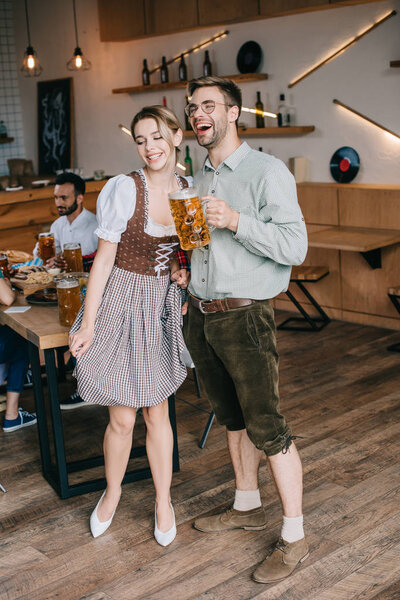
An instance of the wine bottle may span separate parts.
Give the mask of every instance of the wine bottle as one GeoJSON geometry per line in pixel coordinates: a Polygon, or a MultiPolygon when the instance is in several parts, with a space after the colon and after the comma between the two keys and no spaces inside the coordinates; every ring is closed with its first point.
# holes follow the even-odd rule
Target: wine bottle
{"type": "Polygon", "coordinates": [[[186,169],[185,170],[185,174],[188,175],[193,176],[193,167],[192,160],[190,156],[190,150],[188,145],[186,145],[186,153],[184,161],[186,169]]]}
{"type": "Polygon", "coordinates": [[[256,117],[256,128],[265,128],[264,113],[263,115],[264,110],[264,106],[261,100],[260,91],[257,91],[257,100],[255,106],[256,112],[257,110],[256,117]]]}
{"type": "MultiPolygon", "coordinates": [[[[189,119],[185,111],[184,110],[185,123],[185,127],[186,131],[191,131],[192,129],[190,124],[189,119]]],[[[185,97],[186,101],[186,105],[189,104],[189,99],[187,95],[185,97]]]]}
{"type": "Polygon", "coordinates": [[[150,75],[149,70],[147,64],[147,59],[144,59],[143,62],[142,78],[142,82],[144,86],[150,85],[150,75]]]}
{"type": "Polygon", "coordinates": [[[184,58],[184,54],[181,54],[181,59],[180,59],[178,75],[180,81],[187,81],[187,69],[184,58]]]}
{"type": "Polygon", "coordinates": [[[163,96],[162,101],[163,106],[166,107],[167,107],[167,100],[165,96],[163,96]]]}
{"type": "MultiPolygon", "coordinates": [[[[278,121],[278,126],[280,127],[284,127],[289,125],[288,120],[288,110],[285,99],[285,94],[280,94],[280,102],[278,106],[278,117],[277,115],[278,121]]],[[[289,119],[290,121],[290,116],[289,119]]]]}
{"type": "Polygon", "coordinates": [[[205,57],[203,65],[203,74],[205,77],[213,75],[212,74],[212,64],[209,57],[209,52],[207,49],[205,52],[205,57]]]}
{"type": "Polygon", "coordinates": [[[161,81],[161,83],[167,83],[169,79],[168,73],[168,69],[165,56],[163,56],[162,59],[162,63],[160,71],[161,81]]]}

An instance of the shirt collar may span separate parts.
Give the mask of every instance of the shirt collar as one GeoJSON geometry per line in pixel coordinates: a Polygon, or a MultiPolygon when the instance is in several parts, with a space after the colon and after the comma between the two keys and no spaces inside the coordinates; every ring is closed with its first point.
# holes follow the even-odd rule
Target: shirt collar
{"type": "MultiPolygon", "coordinates": [[[[251,149],[247,142],[242,142],[240,146],[219,165],[218,168],[223,165],[225,165],[233,171],[234,171],[243,159],[244,159],[251,149]]],[[[203,173],[204,175],[206,170],[215,170],[210,161],[209,156],[207,156],[204,162],[203,169],[203,173]]]]}

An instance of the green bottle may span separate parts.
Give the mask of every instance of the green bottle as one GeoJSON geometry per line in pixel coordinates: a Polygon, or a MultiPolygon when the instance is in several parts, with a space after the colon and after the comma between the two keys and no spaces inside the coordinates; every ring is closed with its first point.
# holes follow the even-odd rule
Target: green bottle
{"type": "Polygon", "coordinates": [[[184,161],[186,169],[186,170],[185,174],[188,175],[193,176],[193,169],[192,160],[190,156],[189,146],[187,144],[186,149],[186,155],[184,161]]]}

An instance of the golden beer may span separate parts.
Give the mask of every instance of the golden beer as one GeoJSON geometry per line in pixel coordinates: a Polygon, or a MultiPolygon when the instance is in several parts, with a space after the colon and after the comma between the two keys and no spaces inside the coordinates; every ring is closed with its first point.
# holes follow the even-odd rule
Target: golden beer
{"type": "Polygon", "coordinates": [[[77,314],[81,306],[81,302],[80,287],[78,279],[70,277],[62,279],[59,279],[56,284],[57,288],[58,303],[59,311],[59,319],[61,324],[65,326],[71,326],[74,322],[77,314]]]}
{"type": "Polygon", "coordinates": [[[190,250],[207,245],[210,241],[210,230],[207,224],[201,201],[195,188],[185,188],[168,194],[171,211],[173,216],[178,237],[180,241],[180,245],[183,250],[190,250]]]}
{"type": "Polygon", "coordinates": [[[39,243],[39,251],[40,257],[45,264],[49,258],[55,257],[56,253],[55,249],[55,245],[54,234],[49,232],[39,233],[38,239],[39,243]]]}
{"type": "Polygon", "coordinates": [[[64,258],[67,264],[67,272],[83,272],[83,263],[81,247],[80,243],[66,243],[63,247],[63,252],[64,258]]]}

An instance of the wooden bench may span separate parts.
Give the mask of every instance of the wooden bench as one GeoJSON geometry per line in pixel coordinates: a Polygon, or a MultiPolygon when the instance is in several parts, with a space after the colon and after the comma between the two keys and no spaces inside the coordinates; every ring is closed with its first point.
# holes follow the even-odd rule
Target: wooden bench
{"type": "MultiPolygon", "coordinates": [[[[390,299],[399,313],[400,315],[400,286],[396,286],[398,287],[392,287],[388,289],[388,295],[390,299]]],[[[386,348],[390,351],[400,352],[400,343],[395,343],[386,348]]]]}
{"type": "Polygon", "coordinates": [[[331,320],[304,285],[304,283],[314,283],[319,281],[329,274],[329,268],[324,266],[299,266],[293,268],[290,281],[296,284],[305,296],[321,316],[317,317],[312,317],[288,289],[286,294],[301,314],[303,317],[290,317],[278,326],[278,329],[308,331],[318,331],[325,327],[331,320]],[[289,325],[289,323],[296,323],[300,323],[300,325],[289,325]],[[304,326],[305,322],[309,325],[304,326]]]}

